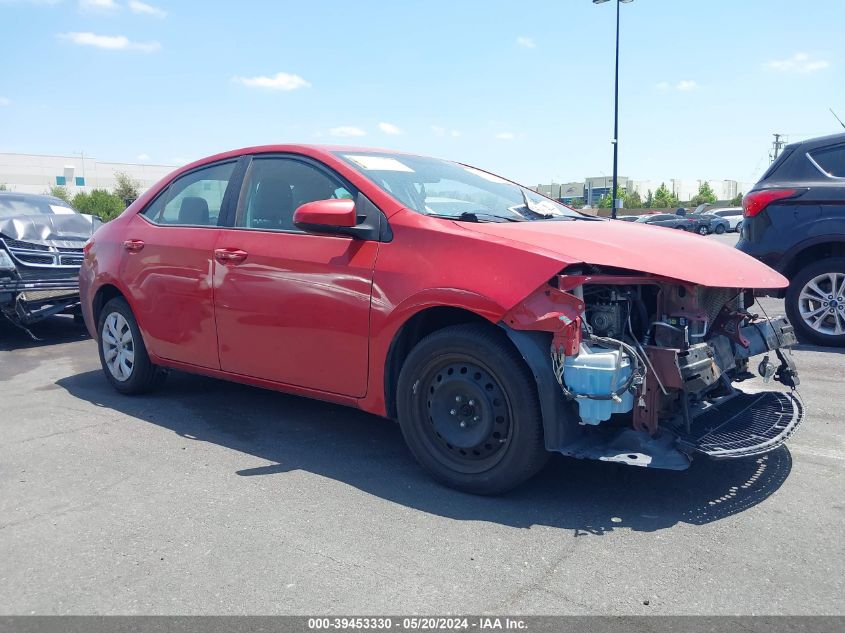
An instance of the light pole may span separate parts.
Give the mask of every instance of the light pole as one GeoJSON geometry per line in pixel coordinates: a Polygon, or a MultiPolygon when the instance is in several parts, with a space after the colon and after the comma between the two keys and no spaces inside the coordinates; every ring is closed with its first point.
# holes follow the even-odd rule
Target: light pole
{"type": "MultiPolygon", "coordinates": [[[[618,201],[617,197],[618,185],[618,90],[619,68],[619,36],[620,14],[620,5],[623,3],[629,3],[634,0],[616,0],[616,37],[615,60],[614,101],[614,134],[612,142],[614,151],[613,156],[612,208],[611,217],[615,219],[617,216],[617,209],[618,201]]],[[[592,0],[594,4],[602,4],[609,0],[592,0]]]]}

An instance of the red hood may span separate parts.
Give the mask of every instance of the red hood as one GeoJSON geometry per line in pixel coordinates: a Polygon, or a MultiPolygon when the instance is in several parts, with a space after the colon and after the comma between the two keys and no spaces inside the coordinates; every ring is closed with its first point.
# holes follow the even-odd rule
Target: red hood
{"type": "Polygon", "coordinates": [[[739,250],[698,235],[668,228],[640,225],[617,221],[570,221],[562,220],[509,223],[460,224],[469,230],[514,241],[552,253],[569,264],[581,262],[620,268],[659,275],[710,287],[745,288],[782,288],[788,286],[788,280],[774,270],[739,250]]]}

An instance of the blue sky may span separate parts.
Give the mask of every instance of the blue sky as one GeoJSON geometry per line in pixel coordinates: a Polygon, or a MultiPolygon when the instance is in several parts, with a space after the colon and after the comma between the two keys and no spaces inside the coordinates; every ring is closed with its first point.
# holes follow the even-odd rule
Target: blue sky
{"type": "MultiPolygon", "coordinates": [[[[0,151],[67,154],[82,151],[101,160],[177,163],[234,147],[279,142],[340,143],[401,149],[469,162],[529,184],[611,173],[614,3],[595,6],[588,0],[265,1],[109,0],[0,0],[0,151]]],[[[845,120],[845,0],[638,0],[622,6],[620,101],[620,174],[639,179],[700,178],[755,180],[765,167],[773,132],[787,133],[792,140],[841,130],[827,108],[832,107],[845,120]]]]}

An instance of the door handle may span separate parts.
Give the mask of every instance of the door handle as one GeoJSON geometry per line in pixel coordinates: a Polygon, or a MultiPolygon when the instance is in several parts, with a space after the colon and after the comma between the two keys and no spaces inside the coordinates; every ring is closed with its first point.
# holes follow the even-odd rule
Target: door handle
{"type": "Polygon", "coordinates": [[[138,252],[142,250],[145,245],[144,241],[135,239],[131,239],[123,242],[124,249],[130,252],[138,252]]]}
{"type": "Polygon", "coordinates": [[[248,253],[239,249],[229,249],[223,248],[221,249],[215,249],[214,254],[217,261],[225,265],[236,265],[241,263],[246,260],[248,253]]]}

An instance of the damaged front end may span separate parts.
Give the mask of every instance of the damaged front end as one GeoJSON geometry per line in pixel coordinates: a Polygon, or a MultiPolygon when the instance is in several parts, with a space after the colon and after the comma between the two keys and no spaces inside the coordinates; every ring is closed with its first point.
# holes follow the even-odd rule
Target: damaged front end
{"type": "Polygon", "coordinates": [[[715,288],[649,274],[586,266],[564,271],[508,312],[501,324],[522,353],[537,379],[543,414],[547,449],[566,455],[643,466],[680,470],[688,467],[695,453],[717,458],[743,457],[768,452],[783,444],[803,420],[804,408],[794,392],[799,380],[788,348],[797,342],[792,327],[785,317],[761,318],[752,312],[754,291],[734,288],[715,288]],[[754,376],[749,369],[756,369],[766,384],[775,379],[791,391],[744,392],[735,385],[754,376]]]}
{"type": "Polygon", "coordinates": [[[79,314],[79,270],[83,260],[83,246],[99,222],[89,216],[73,213],[63,215],[25,216],[3,219],[0,223],[0,314],[16,325],[25,327],[52,315],[62,313],[79,314]]]}

